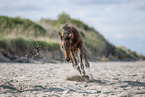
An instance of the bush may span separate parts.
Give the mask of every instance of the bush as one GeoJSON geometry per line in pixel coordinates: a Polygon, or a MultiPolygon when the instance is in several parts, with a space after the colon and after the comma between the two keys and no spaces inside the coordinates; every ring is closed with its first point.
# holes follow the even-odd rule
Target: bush
{"type": "Polygon", "coordinates": [[[59,13],[57,23],[60,24],[62,24],[69,23],[71,18],[70,17],[69,15],[64,12],[60,14],[59,13]]]}

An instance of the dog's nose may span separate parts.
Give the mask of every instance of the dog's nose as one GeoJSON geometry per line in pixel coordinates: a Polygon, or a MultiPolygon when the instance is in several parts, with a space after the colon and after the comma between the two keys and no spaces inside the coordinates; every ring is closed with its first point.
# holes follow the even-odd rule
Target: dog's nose
{"type": "Polygon", "coordinates": [[[65,59],[68,63],[70,60],[70,58],[65,59]]]}

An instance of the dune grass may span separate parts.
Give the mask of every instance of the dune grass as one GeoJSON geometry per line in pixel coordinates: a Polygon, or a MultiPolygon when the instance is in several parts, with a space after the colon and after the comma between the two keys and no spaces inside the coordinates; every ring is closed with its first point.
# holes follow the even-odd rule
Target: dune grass
{"type": "Polygon", "coordinates": [[[28,19],[22,19],[18,17],[14,18],[9,17],[5,16],[0,16],[0,33],[1,37],[3,34],[3,36],[10,35],[21,35],[29,37],[27,36],[33,36],[37,37],[40,36],[44,36],[46,34],[46,30],[42,27],[34,22],[33,22],[28,19]]]}
{"type": "Polygon", "coordinates": [[[11,54],[16,54],[24,56],[25,55],[28,53],[33,53],[34,49],[41,51],[47,51],[60,50],[60,44],[58,42],[54,41],[45,41],[41,40],[29,39],[25,39],[21,37],[16,37],[18,38],[0,38],[0,47],[5,49],[9,51],[7,52],[13,53],[11,54]]]}

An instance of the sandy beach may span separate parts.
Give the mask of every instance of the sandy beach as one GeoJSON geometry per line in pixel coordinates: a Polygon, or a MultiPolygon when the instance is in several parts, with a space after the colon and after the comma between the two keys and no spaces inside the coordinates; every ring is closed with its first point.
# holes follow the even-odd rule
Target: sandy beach
{"type": "Polygon", "coordinates": [[[97,62],[95,63],[91,62],[91,67],[92,73],[94,77],[94,81],[90,82],[86,82],[83,80],[80,81],[81,77],[80,77],[78,72],[72,67],[71,63],[63,63],[55,64],[49,63],[45,64],[15,63],[0,63],[0,97],[11,96],[17,96],[21,97],[26,96],[57,97],[81,97],[85,96],[90,97],[109,97],[107,96],[114,97],[145,97],[145,62],[97,62]],[[66,80],[69,78],[71,80],[66,80]]]}

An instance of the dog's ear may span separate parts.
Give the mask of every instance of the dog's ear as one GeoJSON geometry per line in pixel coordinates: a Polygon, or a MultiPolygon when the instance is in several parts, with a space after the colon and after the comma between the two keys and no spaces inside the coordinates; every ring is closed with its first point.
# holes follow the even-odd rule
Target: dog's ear
{"type": "Polygon", "coordinates": [[[62,36],[60,32],[59,33],[59,37],[62,42],[62,36]]]}
{"type": "Polygon", "coordinates": [[[65,30],[68,29],[68,24],[67,24],[63,26],[64,31],[65,30]]]}

